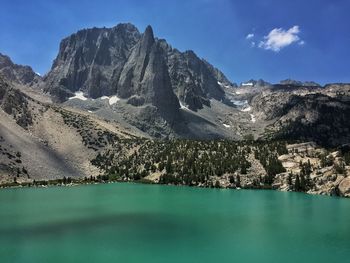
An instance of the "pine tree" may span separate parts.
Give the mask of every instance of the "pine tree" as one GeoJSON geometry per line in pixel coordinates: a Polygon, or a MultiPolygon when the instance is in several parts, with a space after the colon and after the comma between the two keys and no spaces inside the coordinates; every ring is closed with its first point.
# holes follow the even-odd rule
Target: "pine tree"
{"type": "Polygon", "coordinates": [[[299,175],[297,175],[295,181],[294,187],[295,191],[300,191],[301,189],[300,180],[299,175]]]}
{"type": "Polygon", "coordinates": [[[240,175],[237,175],[236,180],[236,185],[237,187],[241,187],[241,184],[240,175]]]}
{"type": "Polygon", "coordinates": [[[305,176],[304,174],[300,174],[300,189],[301,191],[305,191],[306,189],[306,183],[305,176]]]}
{"type": "Polygon", "coordinates": [[[291,186],[292,186],[292,179],[293,173],[289,173],[287,180],[288,185],[291,186]]]}

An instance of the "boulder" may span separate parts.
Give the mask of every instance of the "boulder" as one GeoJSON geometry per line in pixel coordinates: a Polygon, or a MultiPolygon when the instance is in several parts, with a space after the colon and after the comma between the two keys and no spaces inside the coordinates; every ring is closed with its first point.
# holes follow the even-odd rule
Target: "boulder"
{"type": "Polygon", "coordinates": [[[350,197],[350,177],[347,177],[343,179],[340,183],[338,187],[340,196],[349,197],[350,197]]]}

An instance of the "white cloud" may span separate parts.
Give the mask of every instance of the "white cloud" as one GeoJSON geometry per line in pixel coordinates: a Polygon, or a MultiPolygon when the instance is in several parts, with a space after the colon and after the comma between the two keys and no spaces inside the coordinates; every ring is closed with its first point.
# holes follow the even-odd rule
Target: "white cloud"
{"type": "Polygon", "coordinates": [[[254,34],[252,33],[251,33],[247,35],[246,38],[246,39],[250,39],[254,38],[254,34]]]}
{"type": "Polygon", "coordinates": [[[282,28],[276,28],[271,31],[267,36],[264,36],[264,40],[263,40],[259,43],[259,47],[267,50],[271,50],[275,52],[279,52],[282,48],[286,47],[294,43],[298,43],[300,45],[304,45],[305,43],[304,41],[300,39],[299,35],[300,31],[299,26],[296,25],[291,28],[287,30],[285,30],[282,28]]]}

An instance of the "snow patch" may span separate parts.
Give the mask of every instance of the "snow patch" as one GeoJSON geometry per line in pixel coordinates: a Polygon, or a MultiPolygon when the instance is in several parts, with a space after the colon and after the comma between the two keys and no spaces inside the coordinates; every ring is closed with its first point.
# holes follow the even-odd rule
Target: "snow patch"
{"type": "Polygon", "coordinates": [[[248,105],[241,110],[243,112],[247,112],[251,111],[251,107],[248,105]]]}
{"type": "Polygon", "coordinates": [[[92,113],[92,111],[90,110],[87,111],[90,113],[92,113]]]}
{"type": "Polygon", "coordinates": [[[219,81],[216,83],[222,87],[226,88],[230,88],[230,85],[226,85],[222,83],[219,81]]]}
{"type": "Polygon", "coordinates": [[[76,93],[75,91],[75,96],[69,98],[69,100],[76,99],[77,99],[85,101],[89,98],[87,98],[85,97],[83,93],[84,92],[78,91],[76,93]]]}
{"type": "Polygon", "coordinates": [[[227,128],[230,128],[231,126],[227,124],[224,123],[223,126],[227,128]]]}
{"type": "Polygon", "coordinates": [[[256,121],[256,119],[254,115],[252,114],[250,114],[251,118],[251,122],[255,123],[256,121]]]}
{"type": "Polygon", "coordinates": [[[242,83],[242,86],[251,86],[249,87],[254,86],[254,84],[250,82],[246,82],[248,83],[242,83]]]}
{"type": "Polygon", "coordinates": [[[116,96],[111,96],[109,99],[109,104],[112,105],[116,103],[121,99],[116,96]]]}
{"type": "Polygon", "coordinates": [[[187,107],[183,104],[181,103],[183,102],[179,101],[180,105],[180,108],[186,110],[190,111],[188,107],[187,107]]]}
{"type": "Polygon", "coordinates": [[[248,101],[246,100],[240,100],[232,99],[230,100],[234,105],[239,106],[244,106],[248,104],[248,101]]]}
{"type": "Polygon", "coordinates": [[[102,96],[100,99],[102,100],[109,99],[109,97],[107,96],[102,96]]]}

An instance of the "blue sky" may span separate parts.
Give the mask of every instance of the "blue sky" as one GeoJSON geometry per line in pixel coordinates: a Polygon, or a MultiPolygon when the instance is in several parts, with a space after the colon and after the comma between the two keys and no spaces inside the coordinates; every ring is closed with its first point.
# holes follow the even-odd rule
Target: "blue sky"
{"type": "Polygon", "coordinates": [[[314,80],[322,84],[332,82],[350,82],[350,0],[344,0],[186,0],[167,1],[155,0],[129,0],[125,1],[113,0],[100,1],[76,0],[1,0],[0,32],[0,52],[9,55],[17,64],[28,64],[36,71],[43,74],[49,70],[53,60],[57,54],[60,40],[81,28],[106,26],[110,27],[121,22],[132,22],[142,31],[150,23],[157,37],[164,38],[173,46],[182,51],[191,49],[224,72],[233,82],[240,82],[253,78],[262,78],[268,81],[277,82],[282,79],[291,78],[301,80],[314,80]]]}

